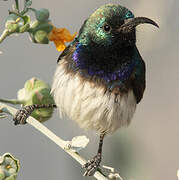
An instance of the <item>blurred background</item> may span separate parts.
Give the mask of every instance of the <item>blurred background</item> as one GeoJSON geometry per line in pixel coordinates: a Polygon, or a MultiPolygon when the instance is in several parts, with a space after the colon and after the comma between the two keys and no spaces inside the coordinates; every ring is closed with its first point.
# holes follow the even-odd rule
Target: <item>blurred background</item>
{"type": "MultiPolygon", "coordinates": [[[[147,70],[146,74],[147,78],[147,87],[142,101],[138,106],[135,115],[131,124],[128,128],[121,129],[114,134],[105,138],[102,164],[113,167],[119,171],[124,180],[173,180],[177,179],[177,170],[179,167],[179,120],[178,116],[179,106],[179,63],[178,52],[179,48],[178,44],[179,40],[179,22],[177,17],[179,16],[179,0],[134,0],[119,0],[121,1],[99,0],[55,0],[51,1],[45,0],[34,0],[32,7],[37,8],[48,8],[50,12],[50,18],[56,27],[66,27],[72,33],[77,32],[84,21],[92,12],[100,6],[106,3],[118,3],[129,8],[137,16],[146,16],[156,21],[160,26],[160,30],[148,25],[140,26],[137,30],[137,45],[142,56],[146,63],[147,70]]],[[[33,179],[54,180],[71,180],[94,179],[81,176],[84,172],[79,164],[38,131],[29,125],[15,127],[11,118],[0,120],[0,155],[8,151],[21,161],[21,169],[17,180],[29,180],[33,179]]],[[[23,87],[25,81],[35,76],[51,84],[53,75],[56,67],[56,62],[59,55],[53,43],[46,45],[39,45],[31,43],[27,34],[23,34],[19,36],[12,36],[6,39],[0,46],[0,51],[4,52],[0,56],[0,98],[16,98],[16,92],[23,87]]],[[[53,118],[44,124],[59,136],[66,140],[71,140],[72,136],[86,135],[90,138],[90,142],[86,149],[80,152],[87,160],[94,156],[97,150],[98,137],[92,132],[84,132],[73,121],[65,121],[59,118],[55,112],[53,118]]],[[[5,19],[11,6],[13,1],[4,1],[0,0],[0,33],[4,28],[5,19]]]]}

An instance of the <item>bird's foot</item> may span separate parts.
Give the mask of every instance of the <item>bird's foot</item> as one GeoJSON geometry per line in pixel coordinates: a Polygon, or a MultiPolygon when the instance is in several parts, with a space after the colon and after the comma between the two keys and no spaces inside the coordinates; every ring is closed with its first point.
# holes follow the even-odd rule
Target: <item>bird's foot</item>
{"type": "Polygon", "coordinates": [[[19,110],[18,110],[13,119],[15,125],[22,124],[26,124],[26,120],[30,115],[33,111],[34,109],[33,105],[28,105],[30,106],[26,106],[19,110]]]}
{"type": "Polygon", "coordinates": [[[98,153],[95,157],[88,161],[87,163],[83,165],[83,168],[87,169],[86,170],[84,174],[84,176],[92,176],[97,170],[100,165],[101,159],[101,153],[98,153]]]}
{"type": "Polygon", "coordinates": [[[18,111],[17,112],[14,118],[13,119],[15,125],[22,124],[26,124],[26,120],[31,114],[34,110],[42,108],[56,108],[58,107],[54,104],[34,104],[32,105],[26,106],[21,109],[18,111]]]}

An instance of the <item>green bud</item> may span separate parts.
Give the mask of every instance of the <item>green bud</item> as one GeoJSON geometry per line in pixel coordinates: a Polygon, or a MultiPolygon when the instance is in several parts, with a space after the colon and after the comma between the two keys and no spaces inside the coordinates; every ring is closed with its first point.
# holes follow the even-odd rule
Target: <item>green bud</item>
{"type": "Polygon", "coordinates": [[[0,180],[16,180],[17,174],[20,168],[20,165],[19,160],[15,159],[10,153],[8,153],[4,154],[1,158],[0,156],[0,180]]]}
{"type": "Polygon", "coordinates": [[[1,167],[0,169],[0,180],[4,180],[5,178],[5,173],[1,167]]]}
{"type": "Polygon", "coordinates": [[[23,15],[24,25],[20,27],[19,28],[19,32],[22,33],[28,31],[30,27],[30,23],[31,21],[30,16],[26,15],[24,17],[23,15]]]}
{"type": "Polygon", "coordinates": [[[30,28],[30,24],[26,23],[24,26],[20,27],[19,28],[19,32],[21,33],[25,32],[30,28]]]}
{"type": "Polygon", "coordinates": [[[44,44],[48,44],[49,42],[48,37],[48,33],[44,32],[46,31],[38,30],[40,31],[37,31],[34,35],[35,40],[37,43],[44,44]]]}
{"type": "Polygon", "coordinates": [[[6,27],[7,30],[8,28],[9,32],[13,33],[14,32],[18,32],[18,30],[19,26],[16,24],[8,24],[6,27]]]}
{"type": "Polygon", "coordinates": [[[23,18],[20,17],[14,14],[11,14],[7,17],[5,26],[7,30],[8,28],[9,32],[13,33],[14,32],[18,32],[20,27],[22,27],[24,25],[24,21],[23,18]]]}
{"type": "Polygon", "coordinates": [[[41,8],[43,9],[35,10],[35,15],[37,20],[41,22],[48,21],[49,15],[49,10],[47,9],[41,8]]]}
{"type": "Polygon", "coordinates": [[[42,22],[37,21],[33,22],[33,24],[31,25],[31,29],[28,31],[31,33],[33,33],[39,30],[42,30],[48,33],[50,33],[53,28],[53,27],[50,23],[50,21],[46,22],[42,22]]]}
{"type": "Polygon", "coordinates": [[[43,22],[35,21],[32,25],[29,31],[31,39],[34,43],[44,44],[48,44],[49,42],[48,35],[51,31],[53,28],[54,27],[50,24],[48,23],[50,22],[43,22]]]}
{"type": "MultiPolygon", "coordinates": [[[[24,88],[18,91],[18,98],[19,100],[24,102],[23,104],[24,106],[36,104],[54,104],[54,102],[53,98],[50,93],[51,89],[49,85],[43,81],[39,79],[35,78],[33,78],[25,82],[24,88]]],[[[41,122],[43,122],[47,120],[51,117],[53,113],[53,109],[51,108],[41,108],[43,109],[38,109],[34,111],[33,112],[31,115],[32,116],[41,122]]]]}
{"type": "Polygon", "coordinates": [[[15,175],[12,175],[6,178],[5,180],[16,180],[17,174],[13,174],[15,175]]]}

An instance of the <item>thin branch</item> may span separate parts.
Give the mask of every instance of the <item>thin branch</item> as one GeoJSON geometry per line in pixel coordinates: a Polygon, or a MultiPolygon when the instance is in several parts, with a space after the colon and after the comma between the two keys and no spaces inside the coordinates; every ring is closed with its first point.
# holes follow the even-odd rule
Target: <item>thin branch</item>
{"type": "MultiPolygon", "coordinates": [[[[67,142],[62,139],[61,138],[57,136],[51,131],[46,127],[34,118],[30,116],[26,121],[27,121],[27,123],[31,125],[46,136],[50,139],[55,143],[67,153],[71,156],[79,163],[82,165],[84,165],[87,161],[78,154],[74,152],[70,149],[68,149],[66,148],[67,142]]],[[[1,103],[0,104],[0,110],[7,113],[12,115],[13,117],[16,113],[17,111],[18,110],[14,108],[5,104],[1,103]]],[[[93,175],[96,179],[101,180],[108,180],[101,172],[97,171],[96,171],[94,175],[93,175]]]]}
{"type": "Polygon", "coordinates": [[[9,31],[6,29],[5,29],[0,37],[0,43],[2,43],[5,38],[10,35],[9,31]]]}
{"type": "Polygon", "coordinates": [[[22,18],[23,18],[23,14],[22,16],[19,12],[9,10],[9,14],[14,14],[22,18]]]}
{"type": "Polygon", "coordinates": [[[19,13],[19,4],[18,0],[15,0],[16,8],[16,9],[19,13]]]}
{"type": "Polygon", "coordinates": [[[0,102],[12,104],[16,105],[17,104],[23,104],[24,102],[25,101],[21,101],[17,99],[1,99],[0,97],[0,102]]]}
{"type": "Polygon", "coordinates": [[[4,114],[0,114],[0,119],[3,119],[8,117],[8,116],[4,114]]]}

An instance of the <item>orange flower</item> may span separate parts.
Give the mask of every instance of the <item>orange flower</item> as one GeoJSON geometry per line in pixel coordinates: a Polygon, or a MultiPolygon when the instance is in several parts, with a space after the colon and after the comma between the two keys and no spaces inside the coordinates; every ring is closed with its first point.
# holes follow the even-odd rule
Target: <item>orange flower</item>
{"type": "Polygon", "coordinates": [[[66,47],[65,43],[67,42],[71,42],[75,37],[77,33],[74,33],[72,36],[70,33],[66,28],[57,28],[53,26],[53,28],[51,32],[49,33],[48,38],[49,40],[54,42],[58,51],[63,51],[66,47]]]}

